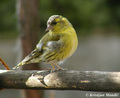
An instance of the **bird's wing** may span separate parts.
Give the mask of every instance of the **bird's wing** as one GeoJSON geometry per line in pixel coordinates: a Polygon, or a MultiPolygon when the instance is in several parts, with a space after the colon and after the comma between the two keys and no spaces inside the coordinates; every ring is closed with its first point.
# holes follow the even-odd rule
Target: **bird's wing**
{"type": "MultiPolygon", "coordinates": [[[[60,35],[52,35],[51,37],[50,33],[48,33],[44,36],[43,37],[40,41],[40,43],[43,43],[43,47],[42,48],[44,52],[44,49],[49,49],[47,50],[52,49],[57,50],[58,49],[62,46],[60,45],[63,45],[63,41],[61,40],[60,35]]],[[[40,46],[39,44],[38,46],[40,46]]]]}
{"type": "Polygon", "coordinates": [[[43,43],[38,43],[36,47],[36,49],[35,49],[27,56],[25,58],[23,61],[23,62],[27,62],[34,58],[35,58],[39,57],[42,53],[42,51],[43,43]]]}
{"type": "MultiPolygon", "coordinates": [[[[37,43],[38,50],[37,48],[32,51],[29,55],[25,57],[23,61],[21,61],[18,65],[13,68],[14,69],[20,68],[19,67],[19,66],[23,66],[22,65],[31,63],[33,63],[29,61],[33,60],[35,60],[33,59],[39,57],[42,53],[42,49],[43,45],[44,44],[40,43],[38,45],[37,43]]],[[[36,61],[36,62],[37,62],[38,61],[36,61]]],[[[35,61],[34,61],[34,62],[35,62],[35,61]]]]}
{"type": "Polygon", "coordinates": [[[49,41],[46,45],[46,47],[50,50],[55,51],[53,50],[57,51],[61,49],[60,48],[63,46],[63,42],[60,40],[56,41],[49,41]]]}
{"type": "Polygon", "coordinates": [[[55,36],[54,38],[54,36],[50,36],[48,32],[44,37],[43,35],[43,37],[39,42],[34,50],[27,56],[25,58],[22,62],[19,62],[21,63],[16,66],[20,66],[26,64],[32,63],[35,62],[33,63],[40,61],[36,58],[41,57],[39,56],[45,53],[43,52],[50,50],[50,51],[57,50],[55,51],[59,50],[60,46],[61,48],[62,43],[59,38],[59,36],[55,36]]]}

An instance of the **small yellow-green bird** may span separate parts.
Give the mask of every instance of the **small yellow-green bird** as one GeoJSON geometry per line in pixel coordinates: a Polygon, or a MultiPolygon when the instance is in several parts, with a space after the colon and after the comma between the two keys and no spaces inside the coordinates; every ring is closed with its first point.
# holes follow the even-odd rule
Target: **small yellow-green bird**
{"type": "Polygon", "coordinates": [[[54,69],[55,69],[54,64],[57,68],[58,66],[58,69],[63,69],[58,65],[56,65],[61,63],[65,60],[71,56],[75,51],[78,45],[78,41],[76,33],[71,23],[64,17],[60,15],[54,15],[50,17],[47,22],[47,26],[46,31],[48,31],[48,33],[44,35],[37,45],[36,46],[36,47],[29,55],[25,57],[25,59],[18,64],[18,65],[13,68],[14,69],[19,68],[19,66],[20,66],[31,63],[45,62],[51,64],[53,68],[54,69]]]}

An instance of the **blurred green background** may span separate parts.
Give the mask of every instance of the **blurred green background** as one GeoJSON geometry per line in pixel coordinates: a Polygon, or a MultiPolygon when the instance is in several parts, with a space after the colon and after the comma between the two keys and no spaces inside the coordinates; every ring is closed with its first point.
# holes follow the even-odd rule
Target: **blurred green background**
{"type": "MultiPolygon", "coordinates": [[[[39,11],[40,25],[40,29],[43,30],[44,30],[46,26],[46,22],[49,16],[56,14],[62,15],[68,18],[69,20],[73,25],[79,35],[83,36],[87,36],[90,34],[97,33],[96,30],[98,31],[100,30],[103,32],[97,32],[99,33],[108,34],[112,33],[116,34],[120,34],[120,1],[118,0],[77,0],[40,0],[39,5],[39,11]]],[[[15,38],[17,35],[17,27],[16,8],[16,0],[3,0],[1,1],[0,2],[0,39],[7,38],[15,38]]]]}
{"type": "MultiPolygon", "coordinates": [[[[63,16],[67,18],[72,24],[77,32],[78,37],[79,39],[79,43],[77,51],[75,52],[73,56],[66,61],[62,66],[63,68],[67,68],[67,69],[84,71],[88,70],[89,71],[93,70],[98,71],[120,71],[120,38],[120,0],[39,0],[39,7],[40,29],[39,34],[40,34],[39,38],[41,38],[41,36],[45,34],[44,32],[46,27],[46,23],[48,19],[51,15],[58,14],[63,16]]],[[[18,53],[23,54],[18,51],[22,49],[19,47],[20,43],[19,38],[18,39],[19,34],[17,30],[18,27],[16,13],[16,0],[1,0],[0,3],[0,55],[6,62],[10,67],[11,68],[17,64],[18,62],[19,61],[15,60],[19,58],[18,53]]],[[[53,98],[87,98],[86,95],[87,92],[79,91],[55,91],[54,95],[55,97],[53,98]]],[[[19,90],[5,90],[1,93],[0,94],[0,98],[22,98],[24,97],[20,94],[19,90]]],[[[51,91],[45,91],[45,97],[43,98],[49,98],[50,92],[51,91]]],[[[43,66],[46,64],[43,64],[42,67],[50,68],[50,65],[43,66]]],[[[0,64],[0,69],[4,69],[5,68],[1,65],[0,64]]],[[[103,97],[106,98],[108,97],[103,97]]]]}

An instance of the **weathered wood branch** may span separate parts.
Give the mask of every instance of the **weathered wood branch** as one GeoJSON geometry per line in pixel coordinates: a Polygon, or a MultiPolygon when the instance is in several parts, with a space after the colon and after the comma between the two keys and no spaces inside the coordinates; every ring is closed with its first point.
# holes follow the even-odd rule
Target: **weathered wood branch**
{"type": "Polygon", "coordinates": [[[0,88],[11,89],[36,89],[53,90],[77,90],[94,91],[100,91],[105,92],[103,91],[112,92],[120,92],[120,72],[110,72],[92,71],[78,71],[68,70],[56,71],[52,72],[48,70],[31,70],[27,71],[21,70],[9,70],[11,71],[5,70],[0,70],[0,88]]]}

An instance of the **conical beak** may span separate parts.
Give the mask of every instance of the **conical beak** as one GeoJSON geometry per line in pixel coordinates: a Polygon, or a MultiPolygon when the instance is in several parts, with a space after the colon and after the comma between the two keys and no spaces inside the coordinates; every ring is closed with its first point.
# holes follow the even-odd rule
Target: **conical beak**
{"type": "Polygon", "coordinates": [[[48,31],[53,29],[53,26],[49,25],[48,25],[45,31],[48,31]]]}

